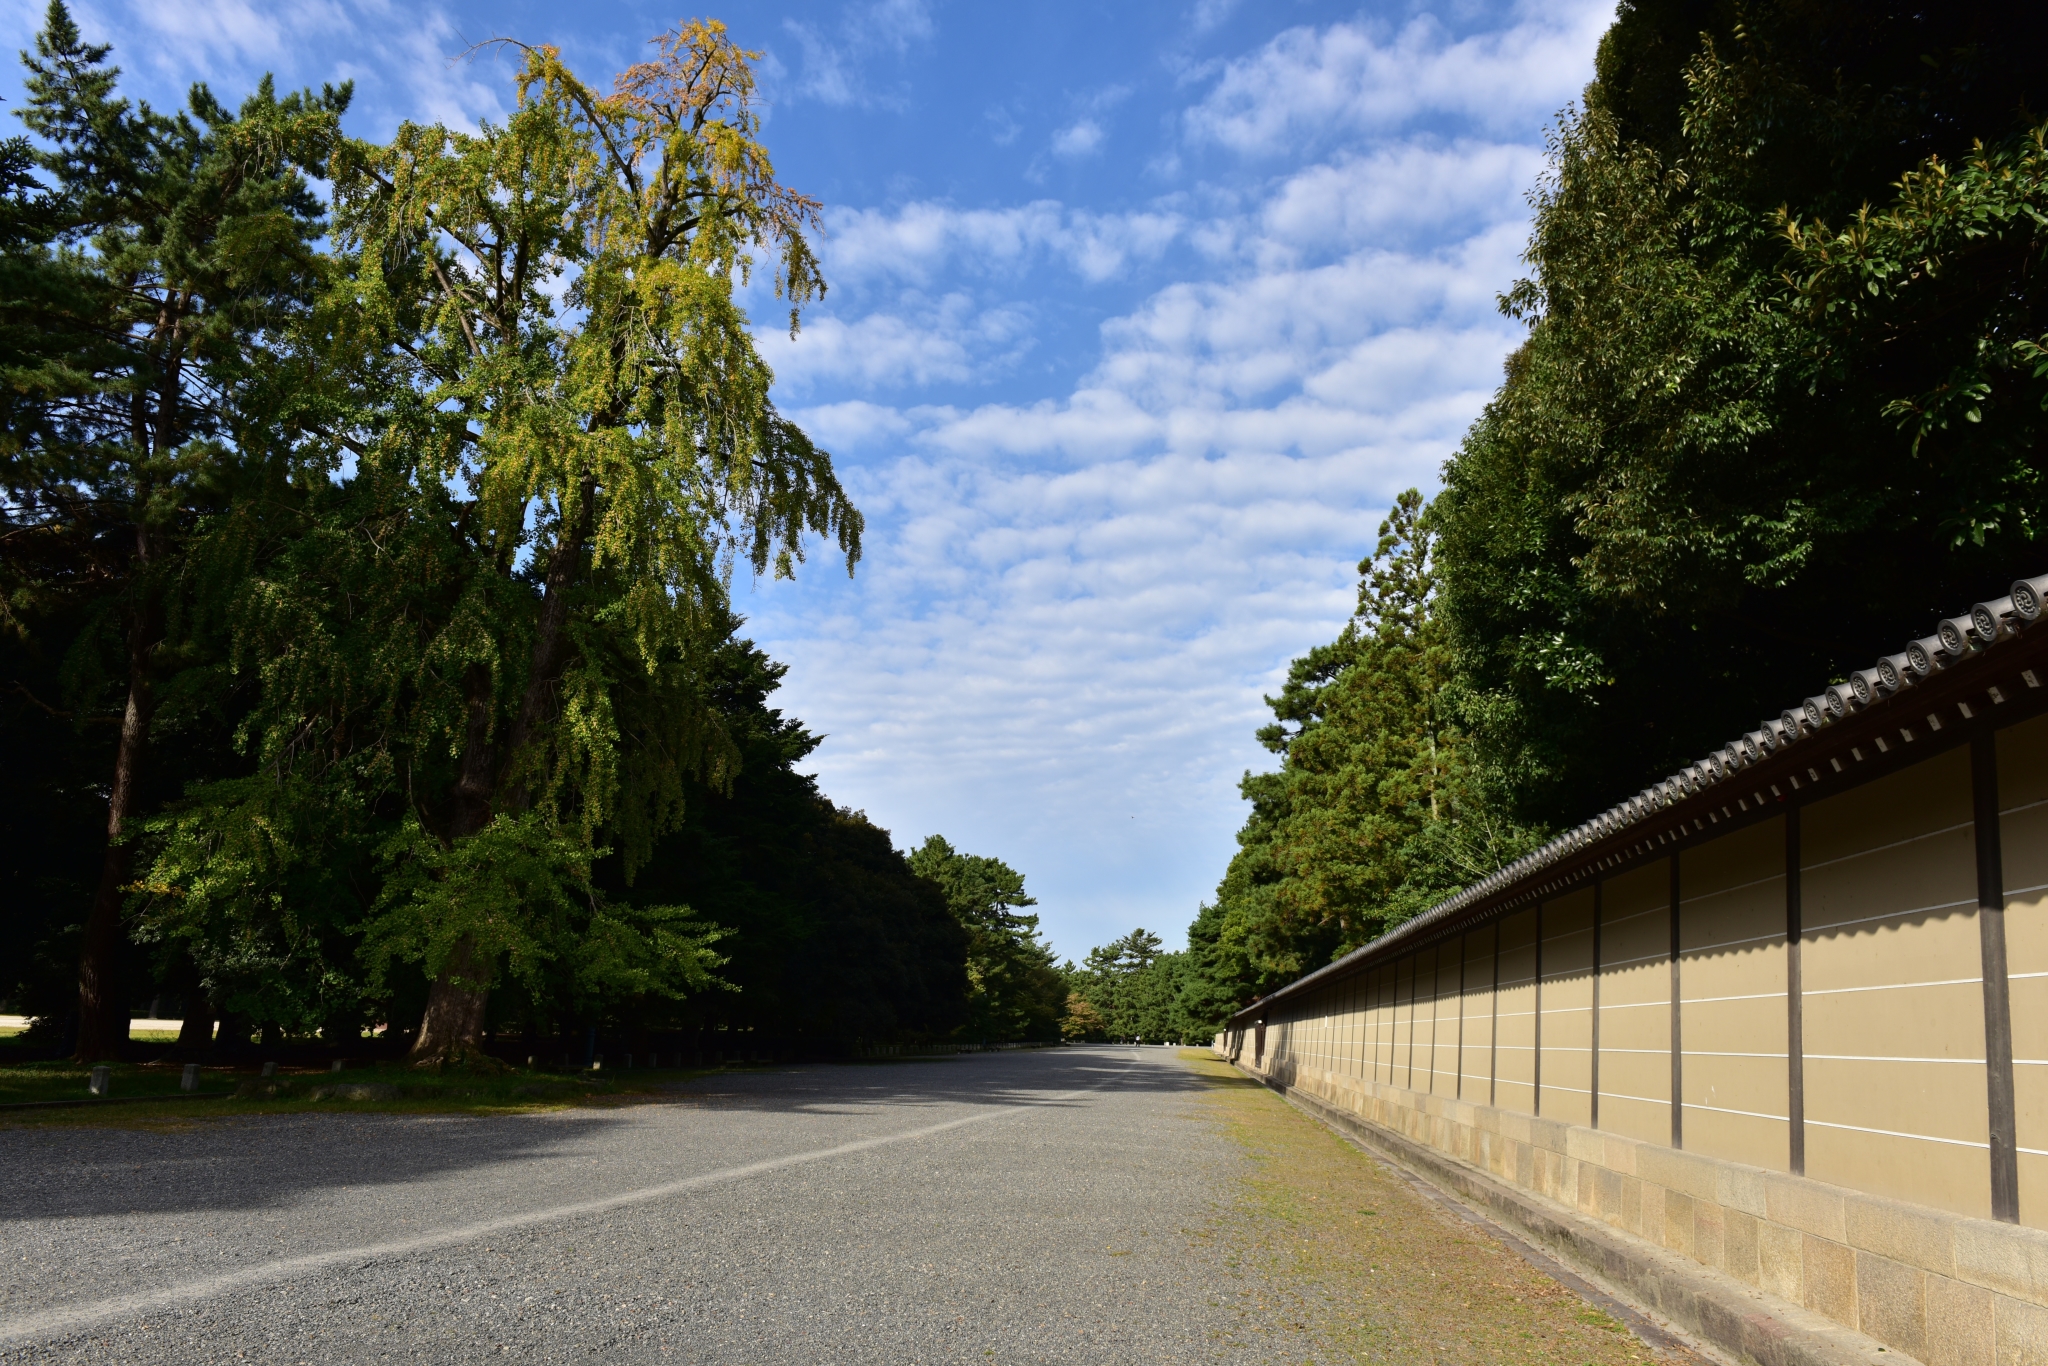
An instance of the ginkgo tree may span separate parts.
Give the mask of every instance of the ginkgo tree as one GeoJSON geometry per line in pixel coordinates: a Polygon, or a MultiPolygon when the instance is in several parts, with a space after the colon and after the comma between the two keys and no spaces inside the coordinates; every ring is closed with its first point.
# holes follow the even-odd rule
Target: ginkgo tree
{"type": "Polygon", "coordinates": [[[759,135],[751,60],[716,23],[693,23],[656,39],[656,58],[622,72],[609,95],[583,84],[550,47],[520,48],[517,108],[504,125],[469,134],[407,124],[387,146],[351,148],[335,165],[340,235],[357,260],[358,301],[410,358],[420,421],[398,423],[390,434],[423,474],[472,490],[470,538],[494,581],[479,593],[479,625],[497,621],[491,605],[510,598],[524,608],[513,631],[468,631],[461,674],[460,753],[441,831],[421,830],[418,859],[428,875],[399,880],[383,904],[435,981],[413,1055],[420,1060],[459,1058],[476,1048],[496,951],[517,943],[516,908],[472,888],[497,883],[507,862],[574,866],[607,830],[640,847],[679,801],[682,770],[723,759],[684,671],[719,609],[736,552],[757,572],[791,573],[807,532],[835,537],[852,568],[862,526],[823,453],[778,413],[737,292],[763,252],[791,315],[824,288],[808,239],[818,205],[777,182],[759,135]],[[493,857],[465,857],[469,841],[491,845],[493,857]]]}
{"type": "Polygon", "coordinates": [[[583,996],[685,991],[709,981],[714,933],[682,909],[611,906],[592,886],[591,862],[615,848],[630,870],[675,820],[692,781],[718,786],[737,758],[706,695],[704,661],[732,629],[727,587],[735,567],[791,575],[812,534],[834,540],[852,572],[863,526],[824,453],[776,410],[740,292],[760,269],[796,320],[824,287],[810,243],[819,205],[779,183],[760,140],[750,54],[713,21],[669,32],[605,94],[582,82],[550,47],[500,46],[520,61],[514,112],[473,132],[406,123],[387,144],[344,143],[331,160],[337,268],[305,347],[330,356],[331,401],[311,425],[333,445],[336,487],[290,550],[248,589],[242,655],[265,680],[248,741],[263,757],[260,776],[196,798],[162,827],[159,915],[168,932],[213,942],[233,937],[199,924],[207,914],[261,916],[262,888],[315,856],[287,839],[285,808],[317,806],[322,839],[338,839],[353,810],[376,839],[374,897],[360,928],[372,979],[396,961],[419,963],[432,983],[412,1057],[423,1064],[477,1059],[491,990],[508,973],[535,991],[551,973],[583,996]]]}

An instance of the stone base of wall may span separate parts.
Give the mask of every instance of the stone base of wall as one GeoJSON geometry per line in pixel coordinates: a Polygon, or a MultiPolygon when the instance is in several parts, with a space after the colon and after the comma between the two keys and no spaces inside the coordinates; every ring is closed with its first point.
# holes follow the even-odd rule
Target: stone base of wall
{"type": "Polygon", "coordinates": [[[1261,1069],[1241,1055],[1236,1064],[1364,1142],[1527,1233],[1574,1264],[1709,1341],[1765,1366],[1802,1362],[1897,1361],[1902,1352],[1933,1366],[2048,1366],[2048,1233],[1944,1212],[1551,1120],[1273,1061],[1261,1069]],[[1850,1329],[1891,1349],[1882,1355],[1831,1328],[1850,1329]]]}

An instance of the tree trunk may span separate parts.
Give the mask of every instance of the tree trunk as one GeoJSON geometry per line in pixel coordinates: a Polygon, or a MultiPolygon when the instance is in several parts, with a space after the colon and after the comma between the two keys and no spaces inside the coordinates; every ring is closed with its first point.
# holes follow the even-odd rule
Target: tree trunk
{"type": "MultiPolygon", "coordinates": [[[[437,1066],[480,1057],[488,990],[474,987],[474,942],[466,936],[456,944],[451,958],[431,985],[422,1024],[406,1061],[415,1066],[437,1066]]],[[[490,676],[481,666],[471,666],[465,679],[467,713],[464,752],[455,788],[448,832],[449,843],[472,836],[489,824],[493,816],[496,752],[490,738],[494,700],[490,676]]]]}
{"type": "Polygon", "coordinates": [[[215,1015],[210,1001],[195,991],[188,995],[174,1056],[182,1058],[194,1058],[208,1053],[212,1049],[215,1023],[215,1015]]]}
{"type": "Polygon", "coordinates": [[[128,644],[130,687],[118,745],[101,875],[85,927],[79,970],[79,1031],[74,1059],[88,1063],[119,1057],[128,1040],[129,1020],[120,969],[124,939],[120,915],[130,875],[130,850],[124,836],[139,799],[138,788],[146,755],[147,735],[155,703],[147,666],[154,639],[149,612],[138,611],[130,628],[128,644]]]}
{"type": "Polygon", "coordinates": [[[220,1013],[216,1045],[217,1051],[225,1057],[234,1058],[246,1055],[250,1050],[250,1036],[253,1025],[247,1015],[224,1010],[220,1013]]]}
{"type": "MultiPolygon", "coordinates": [[[[585,480],[580,514],[574,527],[564,529],[550,558],[527,685],[502,750],[515,771],[503,773],[498,750],[489,740],[493,704],[488,673],[473,667],[467,685],[469,710],[462,767],[457,782],[449,832],[450,843],[482,830],[499,810],[523,811],[527,804],[527,774],[517,768],[550,707],[563,660],[568,612],[567,595],[593,524],[595,484],[585,480]]],[[[407,1058],[413,1066],[496,1066],[482,1048],[489,988],[472,985],[486,978],[474,962],[475,944],[467,936],[457,943],[450,959],[431,986],[420,1032],[407,1058]]]]}
{"type": "Polygon", "coordinates": [[[420,1031],[408,1059],[413,1066],[458,1066],[490,1067],[493,1063],[482,1047],[489,991],[465,984],[476,980],[473,942],[467,936],[458,942],[441,975],[432,984],[420,1031]]]}

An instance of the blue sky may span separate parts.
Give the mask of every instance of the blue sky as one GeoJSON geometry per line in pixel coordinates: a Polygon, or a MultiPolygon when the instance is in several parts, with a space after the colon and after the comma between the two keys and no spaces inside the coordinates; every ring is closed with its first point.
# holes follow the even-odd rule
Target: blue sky
{"type": "MultiPolygon", "coordinates": [[[[791,667],[782,703],[828,738],[814,760],[825,790],[913,845],[931,832],[1023,870],[1056,949],[1070,957],[1142,923],[1176,946],[1234,850],[1240,774],[1271,759],[1251,740],[1290,658],[1338,631],[1354,600],[1355,566],[1394,495],[1435,475],[1491,392],[1519,332],[1493,305],[1516,274],[1546,125],[1583,87],[1613,2],[1343,6],[1290,0],[1000,4],[880,0],[875,3],[749,3],[708,10],[762,57],[767,140],[783,180],[826,201],[828,296],[792,342],[766,299],[756,313],[783,407],[829,446],[869,523],[867,557],[853,581],[821,553],[792,582],[738,585],[751,636],[791,667]]],[[[168,105],[199,77],[232,102],[267,69],[288,85],[355,79],[354,133],[382,137],[403,119],[467,124],[505,112],[509,66],[459,54],[492,35],[554,44],[594,82],[632,61],[680,12],[647,4],[393,4],[375,0],[91,0],[73,7],[88,35],[114,44],[131,93],[168,105]]],[[[0,0],[10,47],[28,44],[42,5],[0,0]]]]}

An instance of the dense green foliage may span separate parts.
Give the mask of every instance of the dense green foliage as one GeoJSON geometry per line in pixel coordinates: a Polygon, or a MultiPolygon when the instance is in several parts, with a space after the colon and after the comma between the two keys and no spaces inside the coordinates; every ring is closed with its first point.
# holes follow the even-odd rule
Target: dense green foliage
{"type": "Polygon", "coordinates": [[[2048,71],[2036,59],[2048,22],[2028,7],[1843,5],[1784,2],[1766,5],[1626,5],[1604,41],[1584,106],[1557,129],[1522,280],[1504,302],[1532,328],[1500,391],[1448,466],[1438,510],[1444,612],[1469,698],[1462,714],[1508,774],[1516,814],[1552,824],[1578,819],[1756,724],[1756,719],[2035,566],[2043,506],[2043,387],[2023,346],[2042,332],[2038,180],[2024,166],[2048,100],[2048,71]]]}
{"type": "Polygon", "coordinates": [[[1828,0],[1629,0],[1600,44],[1594,81],[1553,132],[1523,279],[1501,301],[1531,329],[1428,509],[1405,497],[1366,566],[1358,616],[1336,641],[1296,661],[1262,741],[1283,758],[1279,772],[1246,776],[1252,811],[1218,895],[1191,926],[1186,1007],[1208,1022],[1402,921],[1556,829],[1626,796],[1966,604],[2041,568],[2048,503],[2048,158],[2043,152],[2048,14],[2030,7],[1855,5],[1828,0]]]}
{"type": "Polygon", "coordinates": [[[1204,1017],[1189,1013],[1184,998],[1192,962],[1186,952],[1163,953],[1161,938],[1140,927],[1114,942],[1091,950],[1082,966],[1067,962],[1061,970],[1069,993],[1063,1032],[1070,1039],[1133,1041],[1141,1043],[1205,1043],[1213,1031],[1204,1017]]]}
{"type": "Polygon", "coordinates": [[[234,111],[201,85],[175,116],[118,97],[118,71],[54,0],[29,68],[28,139],[0,143],[1,645],[7,656],[5,999],[75,1033],[81,1058],[117,1052],[131,1006],[168,993],[195,1034],[353,1037],[383,1021],[436,1064],[476,1056],[488,1036],[715,1031],[757,1047],[841,1048],[862,1039],[1054,1037],[1063,996],[1014,871],[929,843],[917,868],[862,816],[834,808],[795,767],[817,742],[766,704],[782,672],[739,637],[727,590],[735,564],[787,576],[819,535],[856,563],[862,527],[825,454],[778,412],[736,288],[757,267],[796,311],[824,288],[808,243],[819,206],[778,182],[759,136],[751,60],[716,24],[686,24],[604,93],[582,83],[549,48],[524,48],[512,115],[472,130],[406,124],[383,145],[344,135],[347,89],[278,97],[267,81],[234,111]]]}
{"type": "Polygon", "coordinates": [[[1038,935],[1038,916],[1017,913],[1036,901],[1025,893],[1023,876],[998,859],[959,853],[942,837],[934,835],[910,855],[910,869],[943,889],[947,905],[966,937],[969,990],[966,1037],[987,1041],[1058,1039],[1066,997],[1065,985],[1054,967],[1054,954],[1038,935]]]}
{"type": "Polygon", "coordinates": [[[1253,807],[1214,903],[1203,907],[1189,931],[1189,961],[1177,1000],[1190,1018],[1213,1022],[1245,1002],[1365,942],[1524,851],[1534,836],[1500,814],[1506,804],[1455,714],[1451,653],[1440,614],[1435,520],[1412,489],[1398,499],[1372,556],[1362,563],[1357,611],[1336,640],[1294,661],[1280,696],[1267,699],[1277,720],[1259,732],[1260,743],[1283,759],[1279,771],[1245,775],[1240,789],[1253,807]]]}

